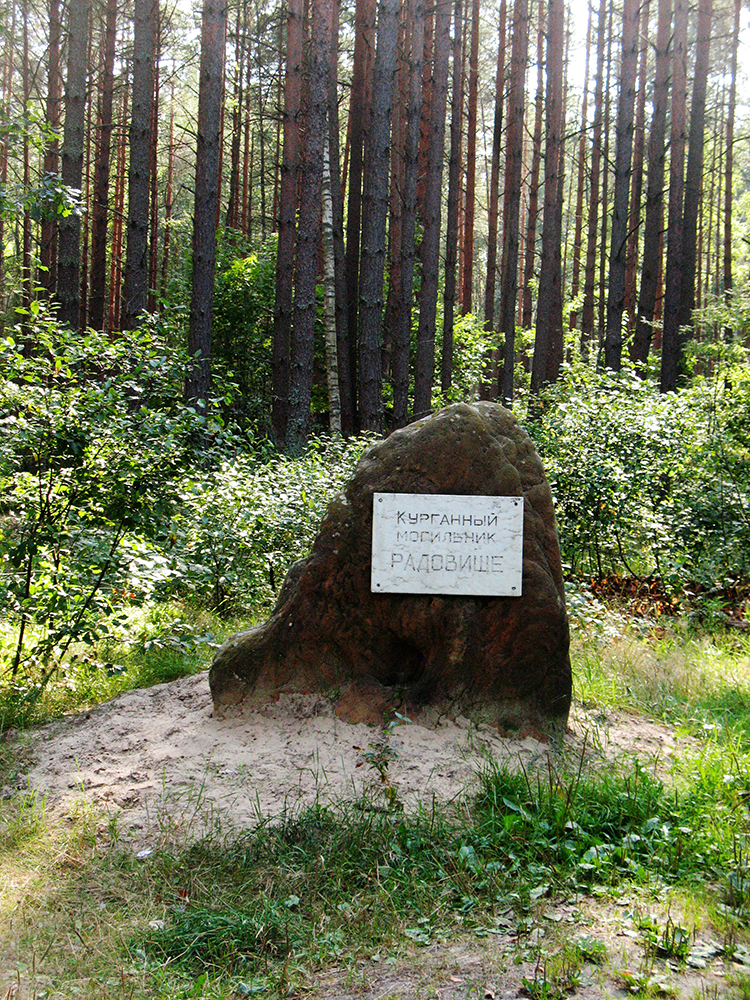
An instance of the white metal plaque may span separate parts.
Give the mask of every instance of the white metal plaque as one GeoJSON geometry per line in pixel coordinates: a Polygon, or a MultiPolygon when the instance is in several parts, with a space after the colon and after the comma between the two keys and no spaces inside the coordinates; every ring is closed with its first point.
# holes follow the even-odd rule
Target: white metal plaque
{"type": "Polygon", "coordinates": [[[373,499],[372,564],[371,592],[497,596],[521,596],[524,497],[433,495],[390,493],[375,493],[373,499]]]}

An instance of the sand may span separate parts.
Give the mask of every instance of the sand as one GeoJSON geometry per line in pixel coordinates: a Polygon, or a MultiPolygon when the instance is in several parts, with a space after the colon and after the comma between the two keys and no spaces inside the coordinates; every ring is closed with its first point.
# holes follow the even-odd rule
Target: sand
{"type": "MultiPolygon", "coordinates": [[[[288,694],[254,711],[235,710],[220,717],[213,710],[206,672],[173,682],[129,692],[90,710],[40,728],[34,737],[34,765],[27,773],[28,787],[45,796],[48,810],[64,812],[84,805],[94,807],[116,824],[118,835],[132,838],[134,850],[152,843],[155,837],[190,831],[193,837],[220,821],[223,830],[239,829],[315,803],[368,801],[375,806],[387,804],[377,770],[364,757],[381,738],[380,729],[341,722],[324,696],[288,694]]],[[[475,791],[479,774],[493,761],[529,766],[555,752],[550,745],[533,738],[503,739],[496,731],[460,718],[398,724],[386,738],[395,754],[387,766],[388,777],[405,809],[440,802],[458,802],[475,791]]],[[[671,730],[653,723],[605,713],[592,717],[579,708],[572,715],[565,746],[572,753],[586,752],[592,767],[606,766],[613,757],[637,753],[661,767],[667,765],[675,745],[671,730]]]]}

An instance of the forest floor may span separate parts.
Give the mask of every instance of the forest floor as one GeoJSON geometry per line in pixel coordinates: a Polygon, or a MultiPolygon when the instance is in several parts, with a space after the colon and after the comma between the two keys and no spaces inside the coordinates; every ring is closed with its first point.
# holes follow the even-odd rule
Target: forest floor
{"type": "MultiPolygon", "coordinates": [[[[185,843],[217,829],[228,833],[316,802],[369,801],[371,809],[387,808],[380,773],[364,755],[388,739],[387,780],[406,810],[438,800],[458,807],[476,791],[478,777],[491,759],[530,768],[561,751],[533,738],[510,740],[464,719],[401,723],[384,737],[379,730],[338,720],[329,701],[320,696],[287,695],[257,711],[215,716],[205,672],[167,684],[129,692],[87,711],[20,734],[28,765],[3,793],[6,798],[23,790],[45,797],[47,823],[73,823],[83,807],[96,813],[101,842],[114,839],[143,859],[166,843],[185,843]]],[[[596,885],[592,894],[558,897],[540,885],[530,914],[521,921],[510,911],[494,925],[411,945],[392,956],[375,955],[309,975],[304,993],[325,1000],[434,997],[438,1000],[529,996],[542,1000],[557,1000],[568,991],[583,999],[634,994],[692,998],[740,997],[748,969],[741,960],[747,953],[741,948],[725,953],[726,932],[712,925],[704,908],[672,890],[628,888],[624,895],[596,885]],[[679,961],[654,946],[654,928],[688,928],[691,951],[679,961]],[[565,990],[565,961],[573,941],[587,957],[565,990]],[[605,945],[588,954],[586,941],[605,945]]],[[[641,717],[608,710],[586,711],[579,705],[573,710],[563,752],[579,758],[586,769],[608,768],[620,758],[638,756],[646,767],[667,779],[673,759],[693,738],[641,717]]],[[[80,992],[40,991],[40,982],[18,974],[24,962],[0,933],[0,998],[69,997],[80,992]]]]}

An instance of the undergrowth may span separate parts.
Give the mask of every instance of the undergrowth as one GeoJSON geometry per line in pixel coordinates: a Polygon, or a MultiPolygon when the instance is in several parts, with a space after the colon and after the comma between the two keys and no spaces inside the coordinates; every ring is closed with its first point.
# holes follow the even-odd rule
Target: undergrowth
{"type": "MultiPolygon", "coordinates": [[[[536,975],[523,977],[527,996],[559,996],[574,988],[582,967],[610,963],[604,943],[584,935],[580,948],[533,944],[533,930],[553,900],[689,899],[695,911],[690,921],[651,917],[647,903],[634,926],[644,957],[644,970],[621,973],[628,988],[652,989],[654,956],[671,951],[670,962],[683,963],[696,926],[712,927],[728,957],[743,947],[750,921],[750,750],[748,739],[750,677],[747,638],[734,631],[697,632],[689,623],[649,623],[586,601],[574,609],[572,649],[577,708],[606,729],[607,712],[629,710],[670,721],[686,737],[669,773],[630,758],[616,768],[604,758],[594,729],[576,757],[552,753],[534,767],[500,766],[489,758],[478,777],[478,794],[460,807],[437,804],[414,813],[391,801],[319,806],[227,836],[218,813],[207,823],[164,828],[153,849],[139,858],[117,835],[116,817],[100,817],[83,805],[66,827],[50,821],[44,801],[20,788],[26,760],[23,733],[0,740],[0,759],[6,796],[0,804],[0,956],[7,955],[15,977],[42,997],[205,998],[274,994],[280,997],[308,987],[319,970],[335,965],[355,975],[360,961],[396,962],[416,949],[466,936],[483,941],[511,933],[516,954],[536,962],[536,975]]],[[[136,685],[168,680],[206,665],[216,644],[235,624],[189,605],[176,603],[134,611],[123,632],[96,645],[95,659],[51,680],[35,710],[37,717],[83,707],[136,685]]],[[[389,757],[378,753],[387,778],[389,757]]]]}
{"type": "MultiPolygon", "coordinates": [[[[55,989],[64,991],[66,978],[102,984],[102,995],[125,997],[234,996],[299,989],[310,975],[332,963],[354,966],[360,957],[398,957],[414,947],[449,941],[459,933],[482,939],[510,930],[524,942],[545,899],[609,896],[638,890],[650,897],[666,890],[711,896],[735,936],[750,918],[750,827],[746,806],[750,757],[737,743],[729,750],[712,736],[680,765],[687,780],[668,786],[641,763],[603,768],[593,745],[573,761],[551,756],[539,769],[516,771],[488,760],[476,796],[461,810],[436,804],[413,813],[377,808],[375,803],[317,805],[228,837],[216,823],[207,835],[179,847],[167,840],[138,856],[85,807],[62,843],[49,834],[42,803],[28,796],[0,809],[0,845],[4,852],[5,912],[15,930],[16,948],[55,989]],[[8,883],[14,878],[28,887],[14,893],[8,883]]],[[[647,947],[676,946],[677,936],[655,924],[640,931],[647,947]]],[[[601,944],[588,941],[589,963],[604,961],[601,944]]]]}

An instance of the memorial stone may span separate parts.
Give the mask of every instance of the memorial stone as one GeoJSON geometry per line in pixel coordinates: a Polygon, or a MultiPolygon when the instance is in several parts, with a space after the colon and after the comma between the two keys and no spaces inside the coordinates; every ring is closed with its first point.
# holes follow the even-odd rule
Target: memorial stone
{"type": "Polygon", "coordinates": [[[325,691],[336,699],[337,715],[350,721],[380,721],[389,707],[412,715],[466,714],[508,731],[559,734],[565,729],[571,698],[569,639],[561,566],[550,491],[530,438],[510,412],[490,402],[455,404],[397,431],[365,452],[345,490],[331,502],[309,557],[291,567],[269,622],[233,636],[218,652],[209,676],[215,708],[261,703],[284,691],[325,691]]]}

